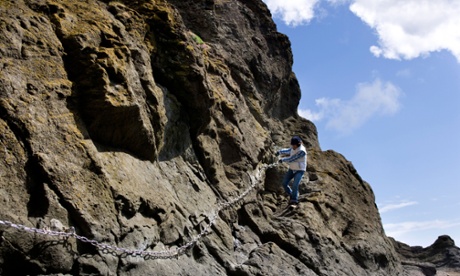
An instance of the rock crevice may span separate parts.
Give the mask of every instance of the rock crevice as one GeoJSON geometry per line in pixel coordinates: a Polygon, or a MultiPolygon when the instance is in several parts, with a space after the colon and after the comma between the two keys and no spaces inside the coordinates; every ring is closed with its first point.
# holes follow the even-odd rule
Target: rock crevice
{"type": "Polygon", "coordinates": [[[87,275],[404,275],[403,266],[392,241],[385,236],[370,185],[363,181],[350,162],[337,152],[320,150],[315,125],[296,114],[301,90],[292,69],[293,58],[288,38],[278,32],[266,6],[261,0],[213,1],[171,0],[147,1],[0,0],[0,160],[0,219],[39,229],[74,227],[77,234],[111,246],[144,252],[174,252],[184,246],[179,259],[142,258],[133,254],[111,254],[96,244],[70,238],[62,242],[49,235],[39,235],[4,224],[0,225],[0,275],[87,275]],[[295,212],[286,211],[280,182],[286,168],[281,165],[260,171],[277,160],[272,156],[276,148],[288,145],[291,135],[300,135],[309,151],[309,167],[301,187],[301,205],[295,212]],[[260,181],[253,190],[254,181],[260,181]]]}

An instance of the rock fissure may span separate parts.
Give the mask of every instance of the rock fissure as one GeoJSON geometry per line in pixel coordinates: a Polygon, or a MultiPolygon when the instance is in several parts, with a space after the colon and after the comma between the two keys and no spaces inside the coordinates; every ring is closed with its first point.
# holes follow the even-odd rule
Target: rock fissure
{"type": "Polygon", "coordinates": [[[238,223],[241,225],[247,225],[252,231],[258,235],[262,243],[267,243],[272,242],[278,245],[283,251],[297,259],[298,259],[302,253],[296,246],[285,242],[274,230],[265,232],[263,234],[259,228],[256,223],[255,223],[250,219],[251,215],[247,211],[246,209],[242,208],[239,213],[240,214],[238,223]]]}
{"type": "Polygon", "coordinates": [[[335,151],[321,151],[315,126],[296,114],[301,94],[299,84],[292,70],[293,58],[288,37],[278,32],[267,7],[261,0],[205,0],[114,1],[21,0],[0,2],[0,148],[0,211],[2,219],[40,228],[61,225],[76,226],[77,232],[97,241],[133,249],[159,251],[176,248],[191,249],[176,260],[144,260],[130,256],[114,256],[90,243],[69,240],[74,252],[46,236],[31,235],[14,229],[0,229],[2,234],[17,250],[0,241],[0,274],[143,275],[373,275],[404,275],[406,269],[431,271],[458,265],[456,249],[444,238],[421,255],[406,257],[400,253],[410,251],[385,237],[371,186],[362,180],[352,163],[335,151]],[[274,219],[285,200],[281,184],[285,168],[279,166],[266,172],[262,193],[251,192],[245,200],[234,200],[246,190],[259,164],[277,161],[273,156],[275,148],[288,146],[291,135],[299,135],[308,149],[310,182],[302,182],[300,192],[307,193],[312,183],[322,191],[304,197],[296,212],[283,214],[286,218],[274,219]],[[443,267],[409,266],[405,260],[419,258],[443,267]],[[217,222],[209,216],[224,207],[217,222]],[[430,258],[425,255],[446,253],[444,259],[430,258]],[[213,232],[207,235],[202,232],[212,223],[213,232]],[[232,201],[231,206],[222,207],[228,200],[232,201]],[[20,263],[17,270],[11,263],[20,263]]]}

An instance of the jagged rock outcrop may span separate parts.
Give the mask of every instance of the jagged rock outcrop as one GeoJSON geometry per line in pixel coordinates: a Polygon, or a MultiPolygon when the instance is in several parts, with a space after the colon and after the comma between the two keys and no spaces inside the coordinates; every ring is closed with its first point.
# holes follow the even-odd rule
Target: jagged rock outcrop
{"type": "Polygon", "coordinates": [[[259,0],[226,1],[222,0],[141,0],[137,1],[1,0],[0,5],[0,160],[0,219],[35,228],[53,228],[74,227],[77,234],[99,242],[133,250],[173,251],[196,237],[202,238],[178,258],[149,260],[125,254],[113,254],[81,240],[57,238],[5,225],[0,226],[0,267],[2,275],[49,275],[53,274],[96,275],[403,275],[403,269],[392,242],[385,236],[371,188],[358,174],[351,163],[337,152],[320,150],[315,125],[297,115],[300,89],[292,69],[292,55],[288,38],[277,32],[267,7],[259,0]],[[300,135],[309,151],[308,182],[302,184],[302,201],[298,210],[291,213],[282,212],[284,199],[279,190],[279,179],[286,169],[279,166],[264,170],[266,164],[273,163],[273,148],[286,145],[293,134],[300,135]],[[238,197],[258,178],[263,181],[242,200],[221,211],[209,234],[200,236],[222,203],[238,197]],[[306,193],[316,188],[322,191],[306,193]]]}
{"type": "Polygon", "coordinates": [[[446,274],[451,276],[460,275],[460,248],[456,246],[454,240],[447,235],[442,235],[430,246],[424,248],[420,246],[410,246],[392,239],[396,250],[401,257],[402,263],[407,271],[408,271],[414,275],[425,275],[429,276],[434,275],[442,275],[446,274]]]}

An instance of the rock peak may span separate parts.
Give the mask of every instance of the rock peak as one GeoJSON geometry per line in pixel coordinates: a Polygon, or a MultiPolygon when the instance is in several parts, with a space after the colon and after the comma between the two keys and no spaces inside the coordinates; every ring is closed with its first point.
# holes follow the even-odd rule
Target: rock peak
{"type": "Polygon", "coordinates": [[[460,248],[456,247],[453,239],[447,235],[440,235],[433,244],[425,248],[418,246],[410,246],[392,239],[396,250],[399,254],[406,271],[415,275],[439,275],[438,272],[442,275],[457,275],[460,271],[460,248]]]}
{"type": "Polygon", "coordinates": [[[432,247],[441,248],[447,248],[456,246],[454,241],[450,236],[446,235],[440,235],[433,244],[432,247]]]}
{"type": "Polygon", "coordinates": [[[261,0],[213,1],[171,0],[149,1],[125,1],[22,0],[18,1],[0,1],[0,159],[5,161],[0,164],[0,275],[98,274],[106,275],[404,275],[403,266],[391,240],[385,236],[371,187],[359,175],[351,163],[337,152],[320,150],[315,125],[296,114],[301,90],[292,69],[293,58],[288,38],[278,32],[266,6],[261,0]],[[292,212],[286,212],[280,182],[286,168],[273,166],[275,150],[288,145],[292,135],[300,135],[308,151],[307,176],[301,186],[300,207],[292,212]]]}

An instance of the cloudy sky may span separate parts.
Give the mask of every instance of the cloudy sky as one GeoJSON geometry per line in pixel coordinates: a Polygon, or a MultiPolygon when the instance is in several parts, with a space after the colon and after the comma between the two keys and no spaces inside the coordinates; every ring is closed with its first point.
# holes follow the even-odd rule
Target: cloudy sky
{"type": "Polygon", "coordinates": [[[291,41],[294,57],[294,69],[302,89],[302,97],[299,107],[299,114],[313,121],[318,128],[320,143],[323,150],[332,149],[341,153],[354,164],[359,173],[373,188],[386,233],[407,244],[426,246],[431,245],[439,235],[448,234],[460,245],[460,180],[460,15],[460,0],[265,0],[272,13],[279,31],[288,35],[291,41]]]}

